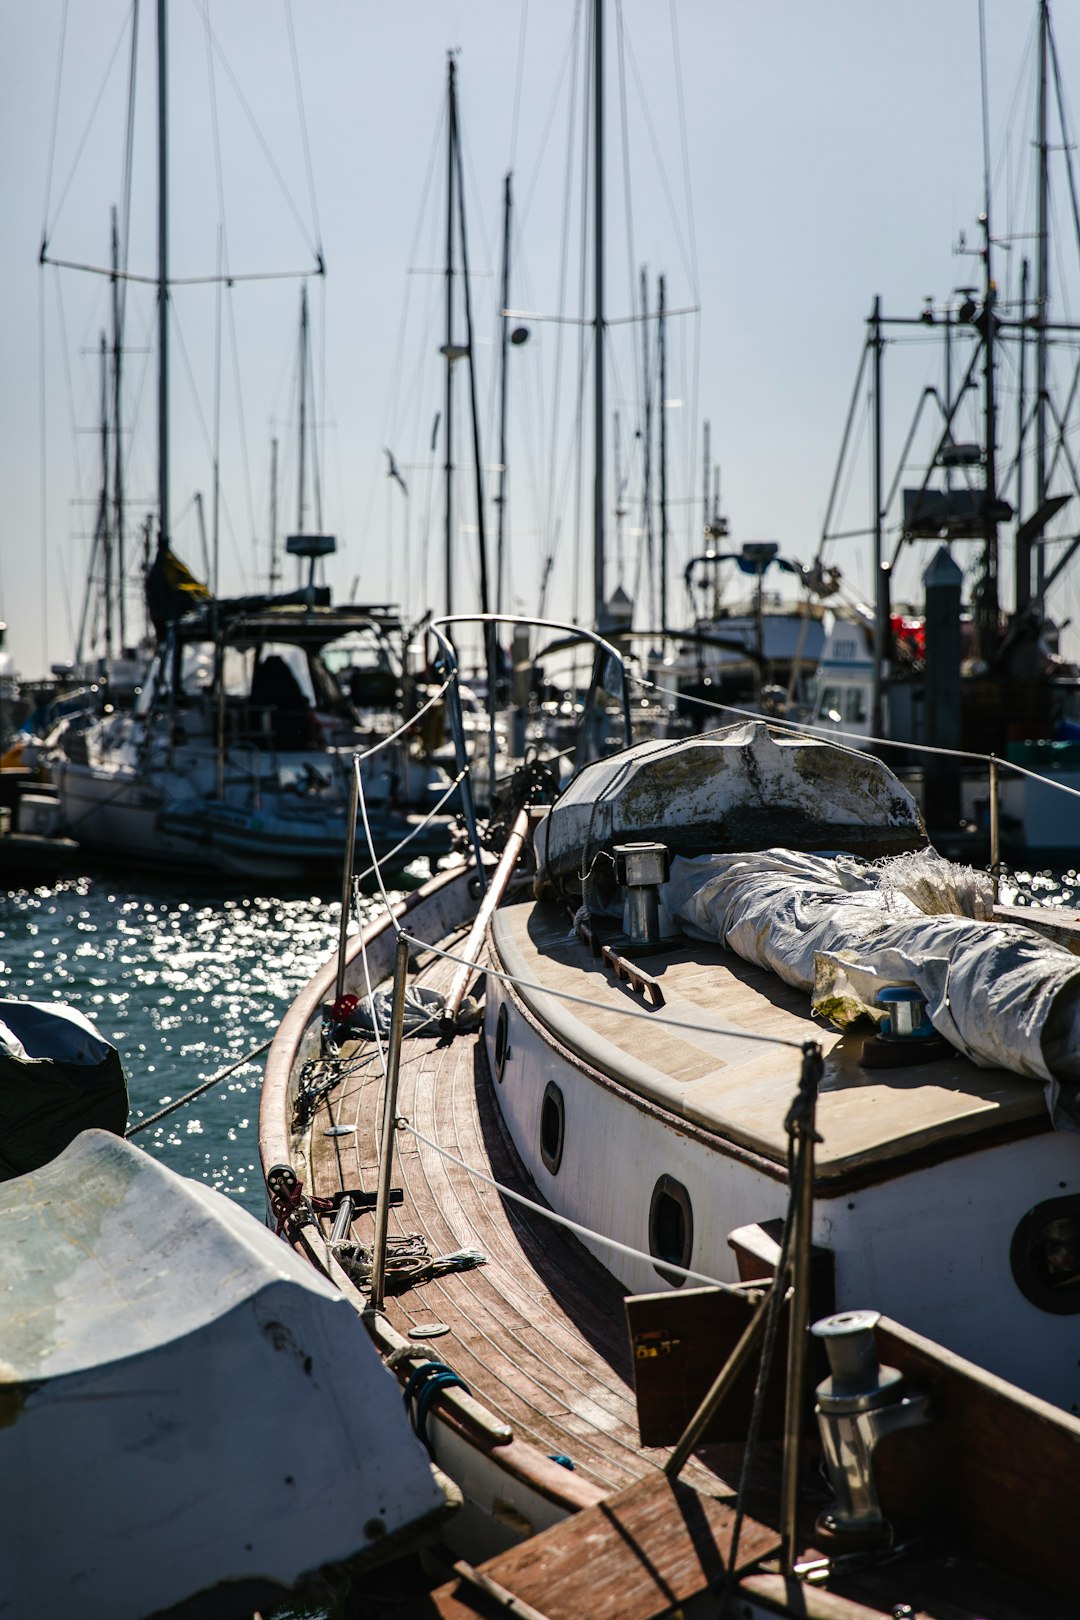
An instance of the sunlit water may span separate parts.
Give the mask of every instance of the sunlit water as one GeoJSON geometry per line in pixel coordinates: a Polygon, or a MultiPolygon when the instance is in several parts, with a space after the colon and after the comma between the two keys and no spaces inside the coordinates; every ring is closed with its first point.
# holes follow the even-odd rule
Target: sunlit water
{"type": "MultiPolygon", "coordinates": [[[[68,1003],[86,1014],[119,1050],[128,1078],[131,1126],[258,1047],[272,1035],[296,992],[337,947],[340,901],[324,895],[274,898],[232,895],[176,881],[135,881],[109,876],[66,880],[53,887],[11,892],[0,899],[0,993],[9,997],[68,1003]]],[[[258,1155],[258,1114],[263,1055],[167,1118],[139,1133],[134,1140],[178,1171],[208,1182],[261,1216],[264,1202],[258,1155]]]]}

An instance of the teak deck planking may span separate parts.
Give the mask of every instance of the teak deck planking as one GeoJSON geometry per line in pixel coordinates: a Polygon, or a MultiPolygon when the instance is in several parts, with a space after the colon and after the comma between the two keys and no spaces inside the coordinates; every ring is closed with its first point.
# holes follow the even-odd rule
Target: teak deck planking
{"type": "MultiPolygon", "coordinates": [[[[474,1246],[488,1256],[486,1265],[423,1282],[387,1299],[386,1317],[399,1332],[439,1322],[451,1331],[416,1347],[452,1367],[479,1400],[544,1453],[569,1456],[577,1473],[605,1491],[617,1490],[661,1466],[666,1450],[641,1450],[621,1286],[569,1234],[514,1205],[403,1130],[396,1137],[392,1185],[403,1189],[404,1203],[390,1212],[389,1237],[421,1233],[432,1256],[474,1246]]],[[[451,1040],[419,1034],[403,1041],[397,1112],[462,1160],[533,1198],[538,1197],[501,1128],[482,1043],[476,1034],[458,1034],[451,1040]]],[[[376,1188],[383,1087],[374,1046],[359,1041],[344,1050],[356,1067],[322,1103],[311,1126],[310,1149],[314,1192],[325,1197],[343,1186],[376,1188]],[[326,1137],[330,1123],[356,1125],[355,1137],[326,1137]]],[[[730,1495],[730,1485],[694,1460],[686,1476],[707,1490],[730,1495]]],[[[417,982],[444,990],[453,964],[428,964],[417,982]]],[[[354,1221],[353,1238],[370,1245],[374,1217],[365,1211],[354,1221]]]]}

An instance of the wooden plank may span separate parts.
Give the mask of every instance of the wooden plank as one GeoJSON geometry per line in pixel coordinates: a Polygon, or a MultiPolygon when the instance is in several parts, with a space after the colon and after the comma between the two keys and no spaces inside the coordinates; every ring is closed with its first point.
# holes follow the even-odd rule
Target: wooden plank
{"type": "Polygon", "coordinates": [[[1022,907],[994,904],[994,920],[1031,928],[1042,936],[1064,947],[1074,954],[1080,955],[1080,913],[1063,908],[1038,907],[1028,906],[1022,907]]]}
{"type": "MultiPolygon", "coordinates": [[[[701,1288],[630,1297],[625,1302],[634,1366],[634,1377],[641,1442],[647,1446],[675,1445],[754,1315],[755,1307],[749,1300],[720,1289],[701,1288]]],[[[702,1443],[741,1440],[746,1436],[761,1351],[757,1351],[735,1381],[702,1438],[702,1443]]],[[[782,1435],[786,1355],[787,1313],[785,1309],[767,1392],[762,1434],[766,1439],[782,1435]]]]}
{"type": "Polygon", "coordinates": [[[1064,1595],[1080,1613],[1080,1574],[1074,1538],[1076,1502],[1080,1499],[1080,1420],[1028,1394],[884,1317],[876,1328],[880,1361],[900,1369],[912,1387],[931,1396],[932,1422],[892,1436],[875,1453],[876,1476],[883,1508],[887,1516],[935,1515],[939,1531],[951,1533],[988,1561],[1064,1595]]]}
{"type": "MultiPolygon", "coordinates": [[[[731,1507],[656,1474],[480,1566],[480,1572],[550,1620],[579,1620],[586,1612],[591,1620],[652,1620],[719,1587],[726,1575],[735,1515],[731,1507]]],[[[780,1539],[774,1530],[747,1516],[740,1532],[737,1569],[746,1569],[776,1551],[780,1539]]],[[[476,1614],[468,1584],[455,1580],[433,1594],[434,1611],[445,1620],[463,1620],[476,1614]]]]}

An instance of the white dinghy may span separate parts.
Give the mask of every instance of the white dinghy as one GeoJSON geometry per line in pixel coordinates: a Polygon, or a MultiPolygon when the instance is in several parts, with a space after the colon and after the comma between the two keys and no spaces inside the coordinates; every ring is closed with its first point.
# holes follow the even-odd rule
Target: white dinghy
{"type": "Polygon", "coordinates": [[[46,1617],[239,1616],[280,1600],[290,1590],[398,1550],[431,1529],[447,1509],[447,1498],[409,1427],[391,1376],[383,1368],[359,1319],[341,1294],[227,1197],[177,1174],[116,1136],[95,1129],[81,1134],[52,1164],[0,1186],[0,1218],[5,1236],[5,1308],[0,1325],[0,1510],[5,1548],[0,1615],[46,1617]]]}

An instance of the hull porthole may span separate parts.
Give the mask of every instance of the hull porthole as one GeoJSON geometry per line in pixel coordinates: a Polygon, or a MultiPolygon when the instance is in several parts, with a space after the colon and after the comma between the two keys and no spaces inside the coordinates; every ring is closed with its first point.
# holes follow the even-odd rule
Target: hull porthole
{"type": "Polygon", "coordinates": [[[662,1175],[657,1181],[652,1194],[649,1221],[649,1247],[658,1273],[675,1286],[682,1286],[685,1278],[668,1270],[670,1264],[689,1269],[693,1250],[693,1212],[689,1194],[682,1184],[670,1176],[662,1175]]]}
{"type": "Polygon", "coordinates": [[[565,1113],[562,1091],[555,1082],[549,1081],[545,1090],[541,1108],[540,1123],[540,1136],[541,1156],[544,1164],[551,1174],[556,1174],[559,1169],[563,1152],[565,1129],[565,1113]]]}

